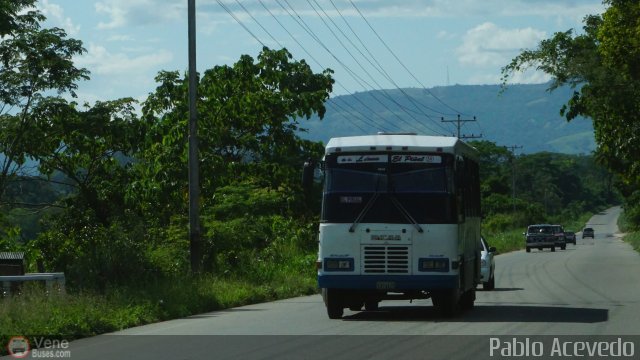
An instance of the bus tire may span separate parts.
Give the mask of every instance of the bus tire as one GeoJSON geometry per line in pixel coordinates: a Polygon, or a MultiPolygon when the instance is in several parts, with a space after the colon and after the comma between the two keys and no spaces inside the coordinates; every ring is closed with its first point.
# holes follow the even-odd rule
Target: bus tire
{"type": "Polygon", "coordinates": [[[552,247],[551,248],[551,252],[555,252],[555,246],[554,246],[552,247]]]}
{"type": "Polygon", "coordinates": [[[328,317],[331,319],[338,319],[342,318],[344,310],[343,298],[339,290],[335,289],[323,289],[322,294],[326,305],[328,317]]]}
{"type": "Polygon", "coordinates": [[[464,310],[469,310],[473,309],[474,305],[474,302],[476,298],[476,292],[475,288],[465,291],[460,298],[460,307],[464,310]]]}
{"type": "Polygon", "coordinates": [[[452,317],[458,314],[459,309],[459,305],[460,296],[458,293],[458,288],[454,289],[449,289],[435,292],[432,296],[432,301],[434,306],[442,316],[447,317],[452,317]]]}
{"type": "Polygon", "coordinates": [[[366,311],[377,311],[379,308],[379,302],[375,300],[369,300],[371,301],[366,301],[364,306],[366,311]]]}

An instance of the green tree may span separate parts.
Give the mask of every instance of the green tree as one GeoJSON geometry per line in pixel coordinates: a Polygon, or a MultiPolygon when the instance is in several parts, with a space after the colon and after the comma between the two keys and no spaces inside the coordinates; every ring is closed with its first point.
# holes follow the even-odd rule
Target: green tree
{"type": "Polygon", "coordinates": [[[4,195],[8,182],[19,174],[34,146],[40,145],[34,138],[38,130],[32,114],[41,104],[56,97],[50,94],[70,93],[74,97],[78,81],[88,78],[88,70],[74,67],[72,57],[85,52],[80,41],[68,38],[64,30],[58,28],[42,29],[39,23],[45,20],[44,16],[34,8],[35,0],[0,0],[0,152],[3,156],[0,162],[0,203],[4,202],[4,195]]]}
{"type": "MultiPolygon", "coordinates": [[[[198,84],[198,121],[200,161],[203,206],[210,206],[216,187],[251,178],[262,187],[281,188],[296,188],[302,164],[307,157],[318,158],[323,154],[321,145],[300,139],[297,132],[302,130],[298,119],[309,118],[315,113],[322,117],[325,111],[324,103],[332,89],[331,69],[316,75],[304,60],[292,62],[292,56],[286,49],[276,50],[265,48],[256,59],[244,54],[233,66],[217,66],[204,72],[198,84]]],[[[155,78],[160,84],[143,104],[143,120],[147,129],[145,148],[139,155],[141,180],[134,184],[132,192],[141,196],[140,201],[144,211],[150,207],[158,210],[158,204],[162,204],[163,218],[168,219],[172,213],[182,213],[186,205],[185,196],[187,188],[187,139],[186,134],[188,114],[187,97],[187,76],[181,77],[178,72],[163,71],[155,78]]]]}
{"type": "Polygon", "coordinates": [[[620,176],[624,183],[630,185],[630,189],[637,189],[640,182],[640,121],[637,116],[640,110],[640,2],[633,0],[605,0],[604,4],[608,6],[603,15],[589,15],[584,20],[584,33],[577,35],[571,30],[556,33],[552,38],[541,41],[536,50],[525,50],[502,69],[504,85],[513,73],[532,66],[552,76],[551,90],[564,85],[572,86],[575,90],[573,95],[560,111],[569,121],[579,116],[590,117],[593,121],[597,145],[597,159],[620,176]]]}
{"type": "Polygon", "coordinates": [[[34,140],[40,145],[27,154],[39,162],[39,172],[49,178],[59,174],[63,175],[65,184],[75,189],[73,196],[68,199],[64,205],[76,207],[78,212],[88,211],[95,215],[95,220],[106,226],[110,224],[112,218],[117,218],[125,209],[125,190],[132,181],[129,169],[142,138],[142,132],[139,120],[134,109],[135,101],[129,97],[117,100],[98,102],[91,107],[87,106],[83,109],[78,109],[77,105],[60,99],[48,99],[40,104],[31,115],[38,131],[34,132],[34,140]]]}

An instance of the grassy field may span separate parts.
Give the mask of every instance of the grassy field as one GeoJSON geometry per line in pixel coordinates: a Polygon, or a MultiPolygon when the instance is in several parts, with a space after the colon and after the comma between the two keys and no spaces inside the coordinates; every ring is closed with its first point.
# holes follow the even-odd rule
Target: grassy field
{"type": "MultiPolygon", "coordinates": [[[[103,294],[99,295],[95,293],[44,294],[43,289],[36,287],[25,287],[21,294],[0,299],[0,344],[6,344],[11,337],[19,335],[31,337],[46,336],[68,340],[121,330],[130,327],[253,303],[263,302],[316,293],[315,277],[298,272],[284,275],[272,283],[257,284],[242,280],[220,279],[208,274],[192,278],[186,277],[160,280],[135,287],[110,288],[103,294]]],[[[6,354],[4,347],[0,347],[0,354],[6,354]]]]}

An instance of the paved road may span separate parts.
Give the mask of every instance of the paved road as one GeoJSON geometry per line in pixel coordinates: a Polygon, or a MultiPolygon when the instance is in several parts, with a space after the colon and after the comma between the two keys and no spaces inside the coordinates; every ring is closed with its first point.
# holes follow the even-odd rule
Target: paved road
{"type": "Polygon", "coordinates": [[[508,357],[514,353],[500,353],[509,347],[516,352],[518,344],[539,339],[544,357],[548,357],[555,341],[562,345],[568,342],[567,351],[572,351],[572,341],[616,341],[628,347],[634,344],[634,356],[640,356],[640,256],[621,240],[615,224],[620,208],[614,208],[593,217],[588,224],[595,229],[595,239],[582,239],[578,232],[577,244],[555,252],[533,250],[530,254],[522,251],[499,255],[496,259],[496,290],[477,292],[476,308],[453,319],[442,318],[432,309],[431,300],[409,301],[383,301],[378,312],[346,312],[342,320],[329,320],[320,296],[310,296],[242,307],[134,328],[117,333],[72,342],[72,359],[204,359],[250,358],[331,359],[422,359],[442,358],[455,359],[508,357]]]}

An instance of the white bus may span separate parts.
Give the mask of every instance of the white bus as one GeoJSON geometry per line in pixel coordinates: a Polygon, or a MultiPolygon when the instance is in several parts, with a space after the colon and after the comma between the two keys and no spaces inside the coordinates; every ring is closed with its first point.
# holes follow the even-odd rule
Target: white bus
{"type": "Polygon", "coordinates": [[[474,148],[454,137],[420,136],[413,134],[381,134],[376,135],[332,138],[326,146],[323,164],[324,184],[319,234],[318,281],[330,319],[341,318],[345,307],[354,310],[377,310],[380,300],[397,299],[432,299],[433,304],[443,315],[452,316],[461,308],[472,308],[475,300],[475,289],[480,280],[480,194],[478,156],[474,148]]]}

